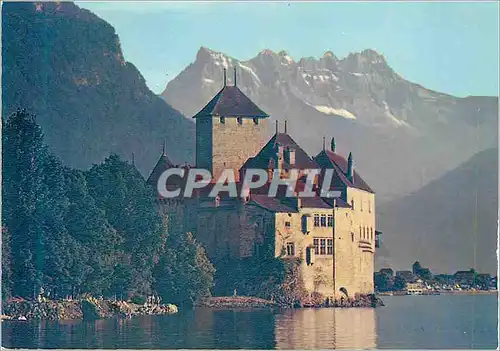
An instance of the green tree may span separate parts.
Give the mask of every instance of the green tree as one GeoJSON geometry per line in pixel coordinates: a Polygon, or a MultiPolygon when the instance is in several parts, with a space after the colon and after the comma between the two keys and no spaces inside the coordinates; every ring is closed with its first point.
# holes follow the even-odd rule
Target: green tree
{"type": "Polygon", "coordinates": [[[378,291],[383,292],[392,290],[393,287],[391,277],[386,274],[379,272],[375,272],[374,275],[374,279],[375,289],[378,291]]]}
{"type": "Polygon", "coordinates": [[[434,277],[430,269],[426,268],[422,268],[421,270],[420,268],[419,276],[421,279],[427,282],[433,281],[434,277]]]}
{"type": "Polygon", "coordinates": [[[394,282],[393,289],[396,291],[401,291],[405,289],[406,289],[407,283],[405,279],[400,276],[396,276],[394,282]]]}
{"type": "Polygon", "coordinates": [[[2,258],[1,262],[2,266],[1,268],[2,274],[2,283],[1,287],[2,291],[2,299],[6,299],[11,296],[11,278],[12,274],[11,267],[11,247],[10,234],[6,228],[2,227],[2,258]]]}
{"type": "Polygon", "coordinates": [[[60,223],[56,213],[51,210],[52,204],[46,202],[53,200],[52,195],[45,183],[48,178],[43,174],[49,168],[45,166],[49,160],[49,152],[43,142],[43,134],[36,122],[35,116],[28,113],[24,110],[19,110],[3,121],[2,146],[3,167],[2,172],[3,179],[2,210],[3,225],[11,233],[12,267],[12,294],[27,297],[34,297],[42,286],[46,269],[45,265],[52,255],[51,248],[56,248],[52,240],[55,236],[53,232],[60,232],[62,228],[57,227],[60,223]]]}
{"type": "Polygon", "coordinates": [[[125,297],[134,294],[142,295],[150,293],[153,280],[152,269],[158,263],[160,256],[165,251],[166,230],[163,220],[156,207],[154,192],[147,184],[135,167],[123,161],[116,155],[111,155],[101,164],[93,166],[86,174],[87,181],[90,194],[95,200],[97,205],[105,214],[107,221],[115,230],[121,241],[117,255],[118,260],[113,273],[113,280],[110,288],[111,292],[125,297]]]}
{"type": "Polygon", "coordinates": [[[421,269],[422,269],[421,265],[419,261],[416,261],[412,266],[412,271],[415,276],[419,276],[420,274],[421,269]]]}
{"type": "Polygon", "coordinates": [[[121,238],[117,235],[115,230],[107,221],[104,211],[98,208],[93,197],[89,193],[84,173],[80,171],[67,169],[65,179],[69,204],[65,217],[66,227],[69,233],[78,243],[84,264],[79,273],[78,291],[99,295],[110,294],[110,290],[114,268],[117,258],[123,254],[119,249],[121,238]]]}
{"type": "Polygon", "coordinates": [[[185,306],[190,306],[199,301],[210,296],[214,278],[215,269],[207,257],[204,249],[194,238],[190,232],[177,235],[170,234],[167,240],[167,248],[159,263],[155,269],[155,282],[154,287],[157,293],[159,293],[163,300],[185,306]]]}
{"type": "Polygon", "coordinates": [[[491,284],[492,278],[490,274],[477,274],[475,278],[474,284],[482,290],[488,290],[491,284]]]}

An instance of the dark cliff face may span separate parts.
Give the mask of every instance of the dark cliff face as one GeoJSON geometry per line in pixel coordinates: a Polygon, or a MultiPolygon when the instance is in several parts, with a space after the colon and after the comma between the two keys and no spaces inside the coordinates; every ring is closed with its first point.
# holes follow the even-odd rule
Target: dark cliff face
{"type": "Polygon", "coordinates": [[[417,260],[435,272],[453,273],[458,270],[473,268],[480,272],[495,274],[497,265],[496,255],[498,202],[498,149],[488,149],[477,154],[463,164],[409,196],[378,206],[378,226],[383,232],[382,238],[386,248],[377,258],[379,266],[391,265],[397,269],[407,269],[417,260]]]}
{"type": "Polygon", "coordinates": [[[382,55],[372,50],[353,53],[342,59],[337,58],[332,52],[326,52],[321,58],[302,58],[296,61],[283,51],[276,53],[270,50],[264,50],[248,61],[240,61],[225,54],[201,47],[194,62],[168,84],[162,96],[167,102],[189,117],[199,111],[222,87],[223,67],[228,68],[228,85],[233,83],[233,67],[238,71],[238,87],[271,116],[269,134],[274,132],[274,120],[288,120],[288,130],[299,144],[312,154],[320,152],[322,136],[335,137],[340,152],[345,155],[352,151],[359,170],[377,193],[378,199],[393,198],[412,192],[457,166],[480,150],[497,146],[497,121],[498,97],[477,97],[459,98],[430,90],[406,80],[393,70],[382,55]],[[185,99],[186,93],[190,96],[190,100],[185,99]]]}
{"type": "Polygon", "coordinates": [[[134,152],[136,164],[146,177],[160,155],[163,141],[167,141],[167,151],[174,162],[192,161],[194,145],[194,124],[158,97],[148,89],[142,76],[135,66],[124,59],[118,38],[113,27],[89,11],[80,8],[72,3],[5,3],[2,7],[2,71],[3,103],[2,110],[4,118],[20,107],[36,114],[49,146],[69,166],[84,168],[101,161],[111,153],[117,153],[129,160],[134,152]]]}

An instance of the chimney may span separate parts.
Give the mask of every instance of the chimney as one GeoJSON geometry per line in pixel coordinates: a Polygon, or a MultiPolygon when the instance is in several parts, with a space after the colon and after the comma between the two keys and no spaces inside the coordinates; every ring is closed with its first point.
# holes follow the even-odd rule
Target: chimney
{"type": "Polygon", "coordinates": [[[334,152],[335,152],[336,148],[336,145],[334,137],[332,137],[331,142],[331,151],[334,152]]]}
{"type": "Polygon", "coordinates": [[[234,67],[234,84],[235,88],[237,84],[237,76],[236,67],[234,67]]]}
{"type": "Polygon", "coordinates": [[[275,122],[276,129],[276,133],[277,135],[279,130],[278,125],[278,121],[275,122]]]}
{"type": "Polygon", "coordinates": [[[325,144],[325,140],[326,140],[324,135],[323,140],[323,150],[324,152],[326,147],[325,144]]]}
{"type": "Polygon", "coordinates": [[[286,135],[287,131],[287,122],[286,120],[285,120],[284,124],[285,122],[284,127],[284,132],[286,135]]]}
{"type": "Polygon", "coordinates": [[[223,82],[225,88],[227,80],[226,75],[226,68],[224,68],[223,71],[223,82]]]}
{"type": "Polygon", "coordinates": [[[353,179],[353,171],[354,173],[353,166],[353,159],[352,154],[350,151],[348,158],[348,167],[346,176],[352,183],[353,179]]]}

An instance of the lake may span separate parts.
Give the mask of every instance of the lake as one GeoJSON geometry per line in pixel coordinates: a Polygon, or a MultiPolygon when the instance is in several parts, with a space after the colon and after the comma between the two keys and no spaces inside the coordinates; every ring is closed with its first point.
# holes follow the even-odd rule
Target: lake
{"type": "Polygon", "coordinates": [[[386,306],[375,309],[335,309],[331,308],[284,310],[218,311],[203,308],[181,312],[173,316],[147,316],[128,319],[111,319],[92,321],[66,321],[62,322],[48,321],[6,321],[2,323],[2,346],[12,348],[154,348],[170,349],[191,348],[216,349],[328,349],[393,348],[428,349],[463,348],[496,349],[498,337],[497,325],[498,305],[498,295],[441,295],[437,296],[382,296],[386,306]]]}

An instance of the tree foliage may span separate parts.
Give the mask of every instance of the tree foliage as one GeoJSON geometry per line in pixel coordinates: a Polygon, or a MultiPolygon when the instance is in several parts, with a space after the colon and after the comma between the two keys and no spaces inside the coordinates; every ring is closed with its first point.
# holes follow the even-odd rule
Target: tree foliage
{"type": "Polygon", "coordinates": [[[400,276],[396,276],[394,280],[394,282],[393,289],[396,291],[402,291],[406,289],[407,283],[405,279],[404,278],[400,276]]]}
{"type": "Polygon", "coordinates": [[[374,282],[375,288],[376,290],[381,292],[390,291],[393,289],[393,282],[391,277],[387,274],[379,272],[375,272],[374,275],[374,282]]]}
{"type": "Polygon", "coordinates": [[[215,292],[219,295],[231,295],[235,289],[239,295],[258,297],[274,301],[284,306],[294,306],[300,304],[304,299],[306,295],[304,285],[299,272],[300,266],[300,260],[280,257],[268,259],[253,257],[241,259],[227,259],[217,263],[217,269],[215,277],[215,292]]]}
{"type": "Polygon", "coordinates": [[[210,296],[215,268],[208,259],[202,246],[193,238],[192,233],[178,233],[178,235],[169,235],[167,242],[167,247],[166,251],[155,270],[156,283],[154,285],[155,289],[163,299],[182,306],[186,305],[191,306],[201,300],[210,296]]]}
{"type": "Polygon", "coordinates": [[[44,143],[42,131],[36,122],[35,116],[23,110],[19,110],[3,122],[2,143],[3,147],[2,240],[2,273],[3,297],[15,296],[34,298],[42,291],[52,299],[86,293],[127,298],[134,295],[143,296],[154,292],[155,287],[166,300],[191,304],[202,297],[209,296],[213,281],[214,268],[208,260],[202,248],[189,233],[178,233],[167,240],[166,224],[158,210],[154,193],[134,166],[112,155],[86,172],[67,168],[50,152],[44,143]]]}

